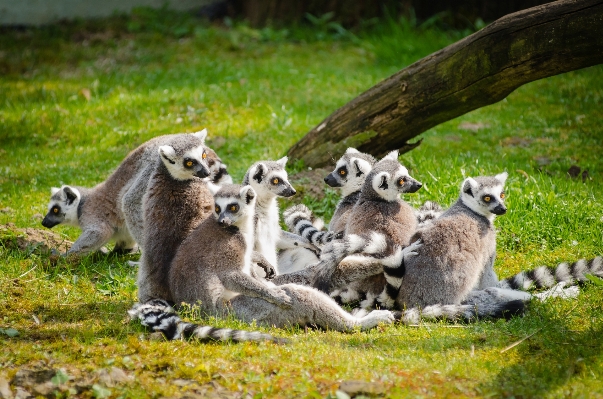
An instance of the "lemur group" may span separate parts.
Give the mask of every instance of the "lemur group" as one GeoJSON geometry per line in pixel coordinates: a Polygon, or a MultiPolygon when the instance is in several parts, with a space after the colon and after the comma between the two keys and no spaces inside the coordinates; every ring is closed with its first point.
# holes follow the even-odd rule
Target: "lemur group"
{"type": "Polygon", "coordinates": [[[379,160],[349,147],[324,180],[327,185],[341,189],[341,199],[326,230],[305,205],[296,205],[282,212],[288,231],[281,229],[277,198],[296,195],[285,169],[287,158],[259,161],[250,166],[240,184],[235,184],[218,155],[206,145],[207,131],[159,136],[134,149],[105,181],[92,188],[65,185],[53,190],[43,225],[49,228],[59,224],[77,225],[83,232],[64,256],[78,256],[98,250],[113,240],[115,253],[142,252],[138,265],[138,301],[129,311],[130,317],[171,339],[283,341],[268,334],[199,325],[181,320],[177,309],[184,303],[199,306],[207,315],[231,315],[243,321],[278,327],[307,326],[340,331],[364,330],[396,322],[410,324],[433,319],[457,320],[508,317],[521,314],[527,302],[555,296],[574,298],[586,274],[603,277],[602,257],[549,267],[542,266],[499,281],[493,267],[496,255],[496,232],[493,223],[496,216],[506,214],[505,193],[506,171],[492,176],[467,177],[462,181],[458,200],[447,209],[430,200],[416,210],[400,197],[418,191],[422,186],[399,161],[396,150],[379,160]],[[543,292],[531,295],[533,287],[543,292]]]}

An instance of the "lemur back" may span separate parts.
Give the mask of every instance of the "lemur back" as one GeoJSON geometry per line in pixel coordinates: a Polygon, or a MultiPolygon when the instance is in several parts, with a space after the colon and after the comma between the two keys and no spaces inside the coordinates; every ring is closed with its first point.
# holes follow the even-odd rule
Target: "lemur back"
{"type": "Polygon", "coordinates": [[[143,198],[143,216],[144,214],[141,263],[138,276],[138,295],[141,302],[156,299],[172,300],[167,281],[171,262],[178,248],[191,231],[195,227],[210,214],[213,208],[213,198],[204,179],[208,177],[210,172],[207,163],[207,148],[204,144],[205,134],[191,134],[176,137],[159,147],[154,164],[154,170],[149,179],[146,192],[143,198]]]}

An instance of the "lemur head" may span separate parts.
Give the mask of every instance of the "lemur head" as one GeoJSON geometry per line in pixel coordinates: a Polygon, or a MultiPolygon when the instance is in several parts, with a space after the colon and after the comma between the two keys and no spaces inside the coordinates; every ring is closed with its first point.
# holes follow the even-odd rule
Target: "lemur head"
{"type": "Polygon", "coordinates": [[[345,153],[338,161],[333,171],[324,178],[325,183],[332,187],[341,187],[342,195],[346,196],[361,189],[367,177],[376,161],[371,155],[360,152],[353,148],[348,148],[345,153]]]}
{"type": "Polygon", "coordinates": [[[391,152],[386,156],[374,165],[373,169],[368,176],[362,190],[363,196],[371,198],[380,198],[386,201],[391,202],[397,200],[401,193],[413,193],[419,190],[423,186],[420,182],[410,176],[406,167],[402,166],[398,161],[398,150],[391,152]]]}
{"type": "Polygon", "coordinates": [[[257,195],[253,188],[249,185],[244,185],[226,184],[220,187],[208,182],[208,187],[214,197],[214,211],[213,215],[220,225],[225,227],[234,226],[245,229],[248,222],[253,219],[255,203],[257,195]]]}
{"type": "Polygon", "coordinates": [[[51,198],[48,207],[48,212],[42,222],[43,227],[51,228],[59,224],[66,224],[75,226],[79,226],[78,217],[78,206],[81,199],[81,195],[78,189],[66,185],[59,188],[52,187],[51,192],[51,198]]]}
{"type": "Polygon", "coordinates": [[[495,176],[482,176],[474,178],[469,177],[464,180],[461,187],[460,199],[465,205],[475,212],[492,220],[497,215],[502,215],[506,213],[507,209],[504,204],[505,196],[504,185],[508,176],[507,171],[495,176]]]}
{"type": "Polygon", "coordinates": [[[183,181],[195,178],[205,178],[210,176],[210,169],[208,163],[208,148],[204,145],[207,134],[207,129],[201,131],[193,134],[179,135],[173,139],[166,145],[160,146],[158,150],[162,161],[171,175],[174,179],[183,181]]]}
{"type": "Polygon", "coordinates": [[[286,156],[276,161],[262,161],[254,163],[247,171],[243,179],[242,185],[251,185],[257,193],[259,199],[268,199],[276,196],[285,197],[290,197],[296,194],[296,190],[292,186],[288,180],[288,175],[285,169],[285,166],[288,159],[286,156]]]}
{"type": "Polygon", "coordinates": [[[206,147],[207,156],[206,158],[210,173],[209,180],[214,184],[218,185],[229,184],[233,183],[232,177],[228,174],[227,169],[227,165],[223,163],[219,156],[215,152],[215,151],[208,147],[206,147]]]}

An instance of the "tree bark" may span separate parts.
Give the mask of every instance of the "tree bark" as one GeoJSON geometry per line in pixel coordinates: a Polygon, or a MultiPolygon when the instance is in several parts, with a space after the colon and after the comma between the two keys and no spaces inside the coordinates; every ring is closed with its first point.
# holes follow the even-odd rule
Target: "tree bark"
{"type": "Polygon", "coordinates": [[[417,146],[407,144],[409,140],[432,127],[478,108],[500,101],[521,85],[539,79],[598,64],[603,63],[603,0],[562,0],[507,15],[479,31],[418,61],[374,86],[336,111],[314,128],[288,151],[290,159],[302,159],[307,166],[317,167],[327,164],[331,157],[343,153],[347,147],[355,147],[361,151],[379,156],[395,148],[405,152],[417,146]]]}

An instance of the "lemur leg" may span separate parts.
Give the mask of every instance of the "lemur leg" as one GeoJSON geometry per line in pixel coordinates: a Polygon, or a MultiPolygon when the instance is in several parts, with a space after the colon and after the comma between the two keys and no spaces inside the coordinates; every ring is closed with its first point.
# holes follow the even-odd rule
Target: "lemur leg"
{"type": "Polygon", "coordinates": [[[83,229],[83,233],[78,238],[72,246],[66,253],[65,255],[83,255],[98,250],[112,238],[113,230],[110,226],[102,224],[103,225],[97,225],[93,228],[83,229]]]}
{"type": "Polygon", "coordinates": [[[221,278],[223,286],[230,291],[236,292],[245,296],[253,297],[263,299],[280,307],[281,308],[286,308],[291,306],[291,298],[279,287],[260,280],[241,272],[233,272],[221,278]]]}
{"type": "MultiPolygon", "coordinates": [[[[259,252],[254,251],[252,254],[252,262],[256,264],[265,271],[265,278],[270,281],[276,274],[276,270],[274,266],[259,252]]],[[[254,270],[255,268],[251,267],[253,273],[252,277],[257,278],[258,277],[254,270]]]]}
{"type": "Polygon", "coordinates": [[[237,317],[247,322],[255,321],[262,325],[275,326],[281,328],[289,327],[294,325],[307,326],[312,326],[339,331],[352,331],[356,326],[364,330],[376,327],[379,323],[390,324],[394,321],[394,314],[384,310],[372,312],[362,317],[356,317],[346,312],[328,296],[312,288],[291,284],[280,286],[291,299],[291,308],[283,309],[267,301],[242,295],[237,296],[231,300],[231,308],[237,317]]]}

